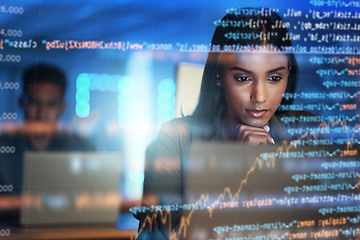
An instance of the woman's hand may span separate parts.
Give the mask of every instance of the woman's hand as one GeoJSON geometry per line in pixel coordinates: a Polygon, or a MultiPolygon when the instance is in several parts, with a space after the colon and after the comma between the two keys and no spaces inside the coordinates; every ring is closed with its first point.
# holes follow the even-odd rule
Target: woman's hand
{"type": "Polygon", "coordinates": [[[267,143],[275,144],[274,140],[269,133],[270,129],[270,127],[266,125],[262,128],[256,127],[240,124],[238,124],[236,128],[238,130],[237,141],[243,143],[247,143],[255,145],[259,145],[262,144],[267,145],[267,143]]]}

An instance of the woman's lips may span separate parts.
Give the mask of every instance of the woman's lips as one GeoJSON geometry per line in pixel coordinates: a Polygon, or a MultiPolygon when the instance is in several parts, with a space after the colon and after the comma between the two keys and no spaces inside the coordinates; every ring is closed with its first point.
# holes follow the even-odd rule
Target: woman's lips
{"type": "Polygon", "coordinates": [[[265,114],[267,111],[266,109],[256,110],[257,109],[253,109],[251,110],[247,110],[250,114],[251,115],[256,118],[258,118],[265,114]]]}

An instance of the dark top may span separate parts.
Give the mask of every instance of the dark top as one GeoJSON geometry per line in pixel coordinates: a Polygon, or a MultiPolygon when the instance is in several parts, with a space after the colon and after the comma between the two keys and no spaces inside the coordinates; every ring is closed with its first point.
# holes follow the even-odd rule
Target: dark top
{"type": "MultiPolygon", "coordinates": [[[[156,196],[158,202],[152,204],[159,205],[173,205],[182,203],[183,185],[183,158],[189,149],[191,142],[200,141],[210,142],[211,141],[223,141],[221,130],[221,122],[220,118],[211,123],[205,123],[194,119],[190,117],[179,118],[163,124],[156,141],[149,146],[146,153],[144,191],[143,189],[144,200],[156,196]]],[[[165,216],[155,215],[152,212],[142,211],[133,215],[139,220],[139,234],[138,239],[169,239],[169,218],[165,216]],[[152,221],[148,216],[155,217],[152,221]]],[[[276,117],[274,116],[269,120],[270,131],[270,135],[274,138],[275,142],[281,144],[284,140],[288,142],[299,139],[302,134],[295,134],[287,131],[291,128],[300,128],[309,127],[310,123],[305,125],[292,122],[287,124],[279,120],[284,117],[314,116],[310,113],[306,112],[290,112],[276,117]]],[[[181,212],[171,212],[171,228],[174,229],[180,225],[179,220],[181,216],[181,212]]]]}
{"type": "MultiPolygon", "coordinates": [[[[17,194],[21,192],[22,181],[23,163],[24,153],[31,151],[37,151],[30,143],[28,139],[25,135],[21,134],[3,134],[0,138],[0,147],[2,147],[3,153],[0,153],[0,184],[7,185],[12,185],[14,189],[11,193],[17,194]]],[[[68,133],[63,132],[59,132],[55,134],[48,147],[45,151],[94,151],[94,147],[87,141],[79,136],[68,133]]]]}

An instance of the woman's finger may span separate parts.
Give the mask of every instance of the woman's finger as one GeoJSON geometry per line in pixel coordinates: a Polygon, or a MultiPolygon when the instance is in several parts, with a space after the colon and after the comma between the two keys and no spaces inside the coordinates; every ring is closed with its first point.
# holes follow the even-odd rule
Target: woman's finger
{"type": "Polygon", "coordinates": [[[270,129],[266,124],[266,126],[262,128],[239,124],[237,127],[238,130],[237,141],[255,144],[266,144],[268,143],[275,144],[274,140],[269,133],[270,129]]]}

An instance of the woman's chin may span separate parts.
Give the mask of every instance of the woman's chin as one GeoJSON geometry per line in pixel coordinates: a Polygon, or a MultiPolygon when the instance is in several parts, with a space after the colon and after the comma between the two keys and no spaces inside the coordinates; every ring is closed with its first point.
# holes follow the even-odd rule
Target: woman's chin
{"type": "Polygon", "coordinates": [[[258,119],[250,119],[252,120],[244,121],[244,124],[255,127],[257,127],[261,128],[268,124],[268,120],[258,119]]]}

